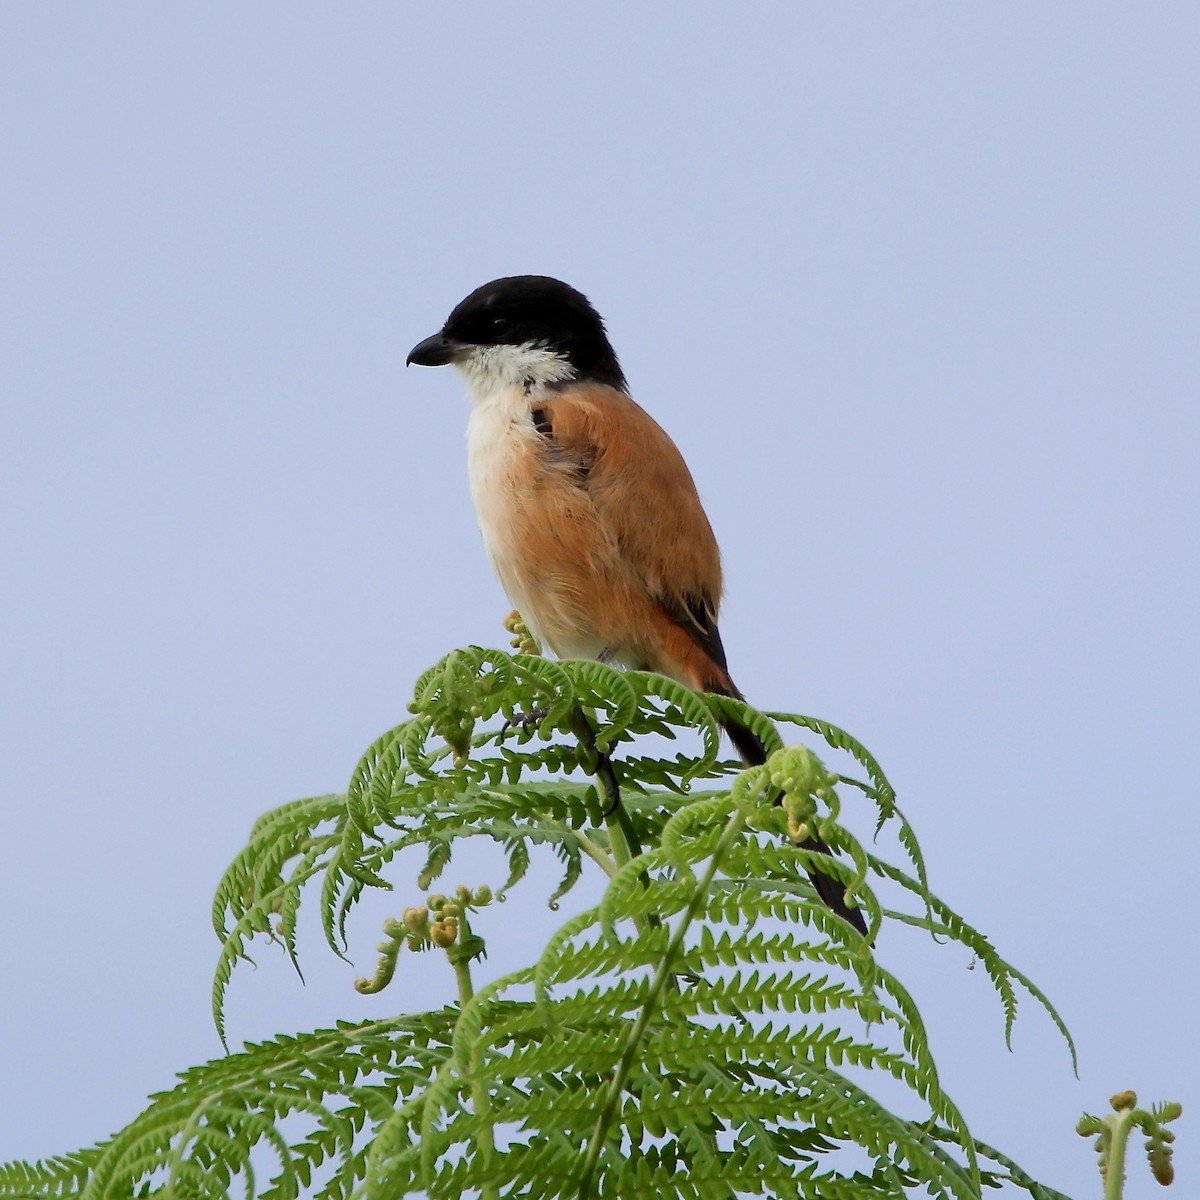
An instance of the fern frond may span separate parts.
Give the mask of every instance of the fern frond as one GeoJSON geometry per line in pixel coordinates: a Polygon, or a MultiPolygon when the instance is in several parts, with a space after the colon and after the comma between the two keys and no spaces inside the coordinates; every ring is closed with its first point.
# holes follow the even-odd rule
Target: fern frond
{"type": "MultiPolygon", "coordinates": [[[[827,1197],[842,1200],[925,1194],[962,1200],[1001,1180],[1044,1200],[1063,1200],[972,1135],[941,1083],[923,1019],[902,981],[875,961],[870,942],[892,922],[911,924],[971,950],[1000,997],[1008,1037],[1022,987],[1043,1005],[1075,1054],[1064,1025],[1044,995],[930,889],[917,839],[876,759],[846,731],[813,717],[759,713],[740,701],[705,696],[649,673],[470,647],[448,654],[417,681],[409,718],[375,740],[354,768],[346,793],[285,804],[262,817],[220,881],[212,912],[221,947],[213,987],[213,1017],[224,1039],[223,999],[234,969],[258,938],[277,942],[296,962],[298,918],[311,891],[327,944],[344,954],[347,918],[368,888],[394,887],[397,855],[420,847],[425,858],[411,884],[425,890],[446,871],[463,839],[487,838],[505,854],[506,874],[497,896],[538,879],[554,909],[594,864],[607,884],[600,902],[568,919],[523,968],[476,988],[470,973],[486,930],[484,890],[429,902],[441,915],[413,947],[442,946],[452,962],[463,1001],[452,1009],[266,1041],[189,1072],[112,1139],[78,1155],[0,1168],[0,1197],[228,1196],[235,1187],[264,1200],[367,1200],[423,1192],[430,1197],[610,1195],[827,1197]],[[904,869],[867,850],[841,821],[844,790],[897,832],[904,869]],[[770,752],[766,765],[748,771],[719,757],[722,717],[751,728],[770,752]],[[832,773],[809,747],[783,747],[775,722],[802,728],[857,762],[868,781],[832,773]],[[832,876],[869,918],[867,940],[819,899],[808,873],[832,876]],[[699,750],[666,753],[642,740],[688,734],[699,750]],[[904,1097],[896,1113],[870,1095],[876,1084],[904,1097]],[[623,823],[605,824],[616,788],[623,823]],[[539,853],[556,867],[551,878],[537,869],[539,853]],[[834,857],[811,848],[814,831],[834,857]]],[[[389,920],[375,989],[385,987],[408,924],[389,920]]]]}
{"type": "Polygon", "coordinates": [[[1014,983],[1019,984],[1038,1002],[1059,1031],[1065,1041],[1074,1071],[1078,1074],[1077,1050],[1069,1030],[1056,1008],[1036,985],[1001,957],[989,940],[943,902],[887,862],[872,857],[872,867],[882,876],[898,883],[908,891],[918,894],[926,903],[933,917],[919,917],[893,910],[888,911],[889,918],[911,926],[925,929],[936,935],[945,936],[971,950],[982,965],[1001,1001],[1005,1016],[1005,1044],[1011,1048],[1011,1036],[1017,1013],[1017,998],[1014,983]]]}
{"type": "Polygon", "coordinates": [[[52,1200],[59,1198],[66,1200],[80,1195],[105,1147],[105,1143],[94,1148],[76,1153],[58,1156],[31,1163],[17,1162],[0,1165],[0,1196],[6,1200],[52,1200]]]}
{"type": "Polygon", "coordinates": [[[253,1174],[250,1159],[257,1146],[271,1150],[278,1169],[273,1179],[246,1193],[272,1200],[309,1194],[322,1200],[351,1196],[365,1174],[362,1140],[392,1115],[397,1100],[422,1087],[449,1053],[454,1015],[448,1010],[418,1017],[340,1026],[310,1034],[275,1039],[185,1072],[174,1089],[152,1097],[150,1106],[115,1138],[83,1154],[27,1166],[0,1167],[0,1197],[57,1196],[99,1200],[142,1194],[187,1197],[224,1197],[253,1174]],[[289,1136],[279,1128],[286,1120],[289,1136]]]}
{"type": "Polygon", "coordinates": [[[856,739],[846,731],[823,719],[783,712],[769,712],[764,714],[773,721],[788,724],[807,729],[820,735],[831,748],[847,752],[865,768],[874,785],[874,796],[880,807],[880,826],[891,817],[896,798],[895,792],[874,756],[856,739]]]}

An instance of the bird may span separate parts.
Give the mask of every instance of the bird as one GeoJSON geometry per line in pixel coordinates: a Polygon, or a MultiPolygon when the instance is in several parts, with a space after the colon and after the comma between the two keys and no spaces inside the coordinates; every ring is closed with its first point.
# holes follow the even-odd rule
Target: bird
{"type": "MultiPolygon", "coordinates": [[[[487,555],[509,599],[534,638],[561,659],[584,658],[662,674],[700,692],[744,699],[731,677],[717,621],[724,582],[718,544],[689,467],[666,431],[634,400],[601,316],[584,294],[556,278],[519,274],[484,283],[455,306],[439,331],[412,347],[406,365],[455,367],[473,404],[466,431],[470,490],[487,555]]],[[[809,875],[824,904],[866,934],[862,912],[845,901],[843,886],[831,874],[810,869],[809,875]]],[[[730,716],[721,723],[742,760],[751,767],[766,762],[767,752],[757,734],[730,716]]],[[[814,835],[808,846],[829,853],[814,835]]]]}

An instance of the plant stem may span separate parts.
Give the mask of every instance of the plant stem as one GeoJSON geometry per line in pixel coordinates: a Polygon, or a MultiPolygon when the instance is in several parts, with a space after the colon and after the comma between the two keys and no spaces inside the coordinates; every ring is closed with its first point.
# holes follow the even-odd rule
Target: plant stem
{"type": "Polygon", "coordinates": [[[451,961],[454,969],[458,986],[460,1006],[463,1006],[471,1000],[474,994],[469,962],[466,955],[452,957],[451,961]]]}
{"type": "MultiPolygon", "coordinates": [[[[595,731],[590,720],[581,706],[572,710],[570,717],[571,726],[585,752],[590,756],[593,773],[600,782],[608,803],[604,814],[613,858],[619,868],[642,854],[642,848],[627,810],[622,802],[619,785],[610,758],[598,748],[595,731]]],[[[654,913],[633,918],[640,933],[661,925],[661,919],[654,913]]],[[[641,879],[644,886],[649,887],[649,878],[643,872],[641,879]]]]}
{"type": "Polygon", "coordinates": [[[575,838],[586,854],[611,878],[617,874],[619,867],[615,862],[613,856],[606,851],[585,834],[562,825],[564,832],[575,838]]]}
{"type": "Polygon", "coordinates": [[[674,977],[673,964],[680,952],[689,928],[706,897],[724,854],[744,826],[744,816],[736,810],[730,817],[713,852],[704,875],[697,883],[688,905],[674,930],[641,1010],[623,1050],[597,1118],[581,1174],[577,1194],[580,1200],[587,1200],[600,1153],[637,1054],[660,999],[674,977]]]}
{"type": "Polygon", "coordinates": [[[1133,1122],[1133,1109],[1131,1108],[1108,1118],[1106,1122],[1109,1126],[1109,1138],[1104,1200],[1122,1200],[1125,1171],[1125,1154],[1129,1135],[1133,1122]]]}
{"type": "MultiPolygon", "coordinates": [[[[482,1056],[473,1049],[470,1056],[470,1072],[472,1100],[479,1129],[474,1137],[487,1176],[489,1166],[495,1154],[494,1120],[488,1087],[482,1073],[482,1056]]],[[[474,993],[470,967],[470,953],[467,948],[472,940],[465,904],[459,916],[459,937],[457,942],[449,948],[447,954],[455,973],[459,992],[460,1010],[472,1000],[474,993]]],[[[483,1200],[499,1200],[499,1192],[494,1184],[484,1184],[481,1191],[483,1200]]]]}

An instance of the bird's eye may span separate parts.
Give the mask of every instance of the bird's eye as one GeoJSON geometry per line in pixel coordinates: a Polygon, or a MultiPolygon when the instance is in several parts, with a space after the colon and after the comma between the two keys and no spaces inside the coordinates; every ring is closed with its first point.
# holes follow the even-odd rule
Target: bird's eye
{"type": "Polygon", "coordinates": [[[510,330],[512,323],[508,317],[501,315],[497,315],[492,318],[491,323],[492,332],[498,334],[502,334],[506,333],[510,330]]]}

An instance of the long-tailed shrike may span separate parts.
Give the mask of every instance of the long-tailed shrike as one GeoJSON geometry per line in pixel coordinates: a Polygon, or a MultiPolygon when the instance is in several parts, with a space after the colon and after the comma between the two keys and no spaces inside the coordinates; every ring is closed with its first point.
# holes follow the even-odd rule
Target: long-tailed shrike
{"type": "MultiPolygon", "coordinates": [[[[473,404],[467,435],[470,486],[486,550],[507,594],[534,638],[561,658],[591,658],[664,674],[698,691],[742,698],[730,675],[717,623],[723,581],[718,547],[691,475],[671,437],[628,395],[627,383],[598,313],[584,295],[553,277],[516,275],[486,283],[458,303],[439,332],[414,346],[406,362],[424,366],[454,365],[462,375],[473,404]]],[[[861,912],[846,905],[841,885],[824,872],[813,871],[812,882],[827,905],[865,932],[861,912]]],[[[766,761],[763,744],[748,728],[728,719],[723,724],[743,760],[753,766],[766,761]]]]}

